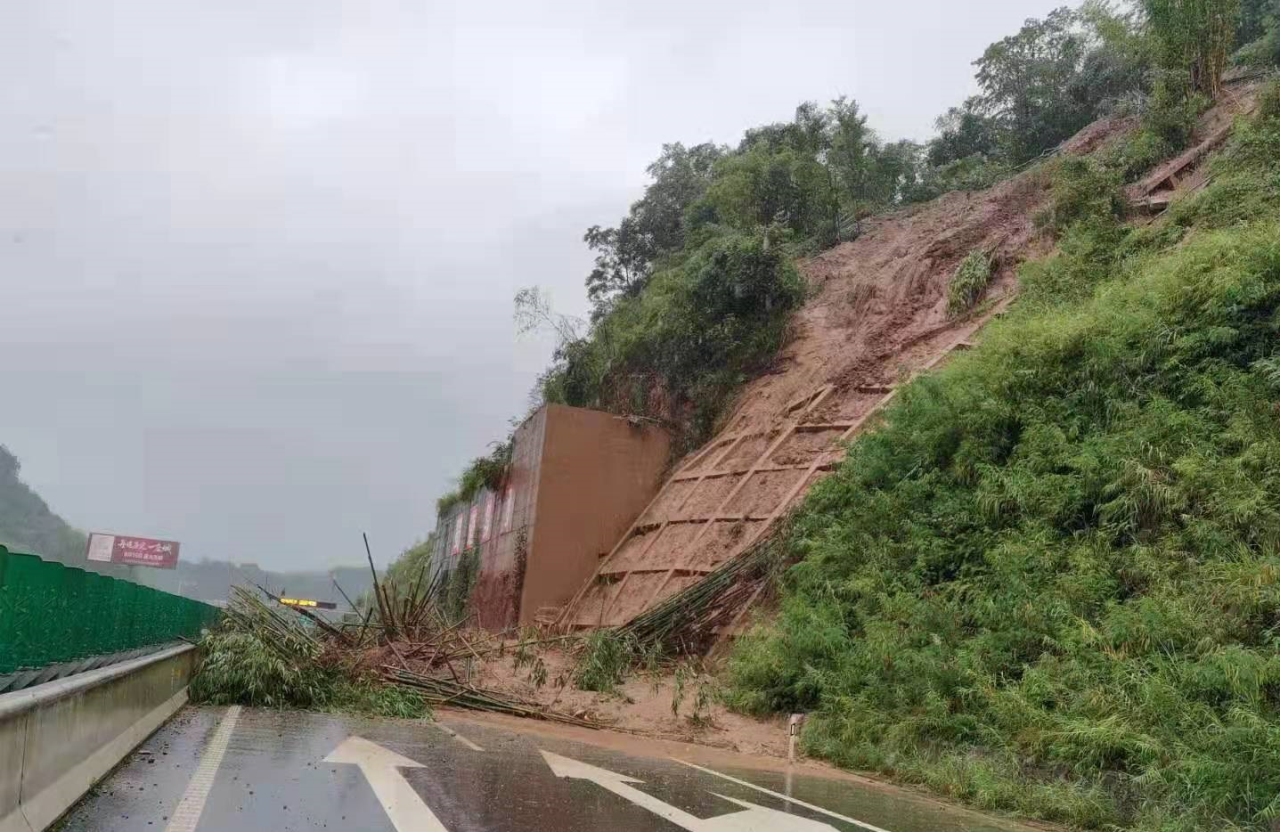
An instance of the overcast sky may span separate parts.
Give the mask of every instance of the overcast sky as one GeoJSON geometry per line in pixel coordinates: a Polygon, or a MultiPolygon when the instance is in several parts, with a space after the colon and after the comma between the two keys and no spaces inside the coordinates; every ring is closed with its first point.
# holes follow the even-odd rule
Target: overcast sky
{"type": "Polygon", "coordinates": [[[537,283],[567,312],[584,312],[585,226],[615,223],[644,185],[644,168],[666,142],[734,142],[748,126],[789,119],[798,101],[851,95],[884,138],[928,138],[934,116],[973,91],[971,62],[987,44],[1059,4],[1046,0],[791,2],[633,0],[584,4],[567,0],[443,4],[384,0],[6,0],[0,12],[0,439],[22,460],[25,479],[77,527],[179,539],[185,558],[218,557],[283,569],[322,568],[360,558],[363,529],[383,562],[434,526],[434,501],[470,458],[504,435],[550,355],[547,341],[516,339],[511,320],[513,291],[537,283]]]}

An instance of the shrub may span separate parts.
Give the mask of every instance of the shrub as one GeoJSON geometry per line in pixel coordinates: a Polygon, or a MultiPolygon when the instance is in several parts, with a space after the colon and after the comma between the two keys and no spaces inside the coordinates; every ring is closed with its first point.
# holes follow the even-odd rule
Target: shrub
{"type": "Polygon", "coordinates": [[[574,672],[573,679],[575,686],[582,690],[609,692],[624,680],[635,662],[638,654],[638,649],[634,640],[623,634],[601,629],[591,632],[584,641],[585,647],[574,672]]]}
{"type": "Polygon", "coordinates": [[[1257,106],[1256,115],[1259,120],[1266,121],[1280,118],[1280,80],[1272,80],[1260,89],[1257,96],[1257,106]]]}
{"type": "Polygon", "coordinates": [[[1119,171],[1125,182],[1135,181],[1158,164],[1174,154],[1173,146],[1155,130],[1143,127],[1125,140],[1118,143],[1103,160],[1107,167],[1119,171]]]}
{"type": "Polygon", "coordinates": [[[993,277],[994,258],[982,250],[974,250],[964,258],[956,269],[949,284],[948,314],[957,315],[969,311],[981,296],[993,277]]]}
{"type": "Polygon", "coordinates": [[[771,359],[784,340],[788,315],[804,299],[803,281],[781,245],[769,244],[765,236],[714,231],[686,258],[653,275],[642,294],[619,300],[587,338],[567,344],[558,353],[558,364],[542,379],[545,400],[643,415],[668,421],[681,431],[682,446],[696,445],[709,436],[728,397],[748,377],[771,359]]]}
{"type": "Polygon", "coordinates": [[[1050,226],[1057,233],[1061,233],[1074,223],[1089,220],[1112,221],[1124,216],[1125,202],[1119,175],[1092,158],[1071,156],[1061,160],[1054,169],[1052,186],[1053,202],[1050,214],[1050,226]]]}
{"type": "Polygon", "coordinates": [[[1143,127],[1167,146],[1170,154],[1183,150],[1189,145],[1199,115],[1205,111],[1211,102],[1203,95],[1192,90],[1188,79],[1179,74],[1161,73],[1157,78],[1149,105],[1143,119],[1143,127]]]}

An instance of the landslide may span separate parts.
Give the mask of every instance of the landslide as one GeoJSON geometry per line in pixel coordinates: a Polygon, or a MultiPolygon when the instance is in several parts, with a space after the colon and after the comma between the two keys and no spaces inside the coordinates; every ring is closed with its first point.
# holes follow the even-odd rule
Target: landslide
{"type": "MultiPolygon", "coordinates": [[[[937,274],[975,246],[995,253],[994,293],[1011,288],[1019,253],[1036,250],[1036,175],[1053,191],[1042,222],[1057,238],[1057,250],[1016,268],[1020,297],[971,350],[904,388],[875,430],[858,437],[835,473],[816,486],[794,515],[783,545],[794,566],[783,580],[778,614],[737,642],[729,665],[730,700],[753,713],[811,712],[802,741],[808,752],[851,768],[881,772],[981,806],[1093,828],[1187,829],[1268,827],[1280,817],[1280,246],[1280,93],[1272,85],[1252,119],[1240,119],[1225,147],[1155,221],[1126,221],[1121,173],[1108,164],[1123,153],[1065,160],[996,187],[1012,199],[952,195],[910,216],[876,221],[863,239],[815,259],[806,273],[825,282],[785,360],[798,368],[828,366],[831,350],[893,355],[944,315],[937,274]],[[837,300],[861,292],[884,307],[861,328],[830,326],[850,311],[837,300]],[[859,291],[856,275],[877,269],[877,258],[899,258],[893,278],[859,291]],[[936,244],[921,248],[912,233],[931,224],[936,244]],[[824,328],[836,334],[814,340],[803,333],[824,328]]],[[[775,405],[789,394],[783,377],[763,381],[742,413],[775,405]]],[[[884,365],[848,359],[850,380],[883,380],[884,365]]],[[[1217,110],[1201,126],[1222,123],[1217,110]]]]}
{"type": "MultiPolygon", "coordinates": [[[[622,625],[697,583],[701,576],[741,554],[771,532],[772,523],[809,489],[842,454],[841,439],[864,424],[883,403],[887,391],[937,364],[978,330],[1016,294],[1018,265],[1051,249],[1052,237],[1038,220],[1050,207],[1053,164],[1040,164],[986,190],[949,193],[930,202],[863,220],[857,238],[796,264],[806,283],[805,301],[789,320],[790,337],[764,372],[741,387],[721,431],[680,460],[655,501],[619,541],[560,620],[575,628],[622,625]],[[977,278],[960,304],[952,296],[964,263],[978,261],[977,278]]],[[[1115,119],[1096,122],[1063,145],[1060,157],[1073,158],[1100,152],[1133,129],[1132,119],[1115,119]]]]}

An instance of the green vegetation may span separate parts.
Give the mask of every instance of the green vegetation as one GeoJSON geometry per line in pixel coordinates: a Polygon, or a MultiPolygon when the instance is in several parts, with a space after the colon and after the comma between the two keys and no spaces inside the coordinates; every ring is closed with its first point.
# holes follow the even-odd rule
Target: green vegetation
{"type": "Polygon", "coordinates": [[[784,579],[778,619],[740,641],[730,663],[730,701],[747,711],[812,711],[803,741],[810,752],[849,767],[879,771],[979,805],[1088,827],[1157,829],[1268,828],[1280,815],[1280,418],[1280,119],[1272,115],[1241,126],[1213,166],[1210,187],[1173,205],[1165,217],[1141,231],[1121,226],[1113,196],[1118,171],[1084,161],[1057,169],[1060,252],[1023,268],[1024,296],[974,349],[906,389],[875,432],[860,437],[837,473],[815,488],[794,519],[785,543],[796,564],[784,579]]]}
{"type": "Polygon", "coordinates": [[[62,518],[51,510],[44,500],[20,479],[21,462],[5,447],[0,444],[0,543],[16,551],[31,552],[67,565],[82,566],[87,544],[86,536],[66,523],[62,518]]]}
{"type": "Polygon", "coordinates": [[[292,612],[269,607],[250,591],[235,589],[219,626],[201,641],[201,661],[189,688],[193,702],[221,705],[234,704],[278,708],[295,708],[348,712],[384,717],[421,718],[430,716],[430,708],[419,693],[385,683],[369,672],[345,665],[326,651],[311,625],[292,612]]]}
{"type": "Polygon", "coordinates": [[[191,696],[193,701],[219,705],[238,703],[251,706],[276,707],[322,708],[332,692],[333,680],[316,668],[314,661],[320,656],[318,651],[305,650],[300,654],[309,661],[293,661],[282,652],[273,649],[262,635],[252,632],[223,629],[210,634],[201,642],[202,654],[201,668],[191,683],[191,696]]]}
{"type": "MultiPolygon", "coordinates": [[[[435,547],[435,533],[431,532],[427,539],[405,549],[389,567],[384,577],[384,582],[393,587],[397,598],[402,599],[412,590],[428,565],[435,547]]],[[[370,602],[372,597],[370,592],[370,602]]]]}
{"type": "Polygon", "coordinates": [[[971,309],[991,281],[993,274],[994,260],[986,251],[974,250],[964,258],[956,269],[949,285],[948,312],[952,315],[962,314],[971,309]]]}
{"type": "Polygon", "coordinates": [[[461,553],[456,566],[447,576],[440,590],[442,598],[442,612],[452,621],[459,621],[467,615],[471,596],[479,574],[480,552],[476,547],[461,553]]]}
{"type": "Polygon", "coordinates": [[[1254,67],[1274,66],[1280,63],[1280,0],[1244,0],[1241,4],[1241,16],[1235,44],[1236,50],[1232,57],[1232,62],[1239,66],[1254,67]]]}
{"type": "Polygon", "coordinates": [[[1241,0],[1142,0],[1142,6],[1157,45],[1157,57],[1166,69],[1183,74],[1187,82],[1193,90],[1210,98],[1217,98],[1221,91],[1221,77],[1234,44],[1241,15],[1241,0]]]}
{"type": "Polygon", "coordinates": [[[454,505],[471,502],[482,489],[500,490],[510,465],[513,448],[513,438],[509,436],[504,442],[493,443],[493,449],[488,455],[475,458],[460,476],[457,488],[441,496],[437,501],[437,513],[442,514],[447,513],[454,505]]]}
{"type": "Polygon", "coordinates": [[[315,661],[320,657],[303,653],[304,660],[297,660],[268,645],[260,635],[251,632],[221,631],[208,635],[201,644],[203,655],[200,671],[191,682],[192,701],[216,705],[237,704],[275,708],[298,708],[401,718],[423,718],[431,715],[430,709],[420,695],[402,687],[384,684],[372,678],[354,678],[339,669],[326,669],[315,661]]]}
{"type": "Polygon", "coordinates": [[[576,687],[582,690],[609,692],[624,681],[630,673],[637,659],[639,651],[635,640],[626,634],[611,630],[599,629],[591,632],[583,639],[584,650],[573,673],[573,681],[576,687]]]}
{"type": "Polygon", "coordinates": [[[595,326],[590,337],[564,343],[558,352],[558,361],[542,380],[542,393],[547,401],[652,416],[686,428],[688,441],[696,443],[709,434],[725,400],[750,372],[760,369],[773,356],[784,340],[788,312],[804,297],[801,279],[782,246],[770,243],[769,234],[714,233],[682,261],[652,275],[643,292],[633,297],[617,296],[595,326]]]}

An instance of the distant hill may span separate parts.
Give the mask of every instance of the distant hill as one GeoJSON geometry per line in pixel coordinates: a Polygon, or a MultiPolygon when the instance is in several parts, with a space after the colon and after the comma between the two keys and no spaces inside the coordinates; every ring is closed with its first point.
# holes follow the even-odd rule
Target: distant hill
{"type": "Polygon", "coordinates": [[[14,551],[37,554],[46,559],[118,577],[133,577],[134,569],[130,567],[91,563],[86,560],[87,539],[85,533],[73,527],[51,509],[46,501],[20,479],[21,462],[4,446],[0,444],[0,544],[14,551]]]}
{"type": "Polygon", "coordinates": [[[167,591],[206,601],[225,601],[230,584],[259,584],[272,590],[297,596],[342,602],[341,596],[334,587],[335,580],[353,600],[368,590],[372,583],[367,567],[340,567],[326,571],[276,572],[262,569],[255,564],[238,565],[227,561],[206,559],[196,562],[181,561],[175,570],[164,570],[89,562],[86,557],[87,535],[67,522],[50,508],[46,501],[20,479],[21,462],[4,446],[0,444],[0,543],[13,551],[36,554],[45,559],[133,581],[167,591]]]}
{"type": "Polygon", "coordinates": [[[284,572],[265,570],[253,563],[237,564],[223,560],[204,559],[197,561],[180,561],[175,570],[150,569],[143,579],[150,586],[208,602],[226,601],[230,585],[252,586],[256,584],[280,595],[334,601],[345,608],[345,601],[335,585],[335,581],[353,601],[370,589],[372,580],[367,566],[355,567],[339,567],[324,571],[284,572]]]}

